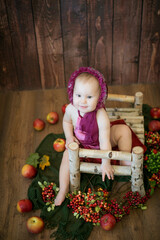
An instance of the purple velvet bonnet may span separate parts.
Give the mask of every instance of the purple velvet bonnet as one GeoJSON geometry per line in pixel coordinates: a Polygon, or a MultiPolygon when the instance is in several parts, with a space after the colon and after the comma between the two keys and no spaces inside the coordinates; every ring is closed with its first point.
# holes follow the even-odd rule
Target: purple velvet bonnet
{"type": "Polygon", "coordinates": [[[98,109],[105,106],[105,100],[107,99],[108,91],[107,85],[105,81],[104,76],[98,71],[91,67],[80,67],[79,69],[72,73],[72,74],[69,80],[68,85],[68,96],[71,103],[73,104],[73,92],[74,88],[75,80],[79,74],[86,72],[94,76],[99,82],[99,84],[101,88],[101,92],[98,103],[96,109],[98,109]]]}

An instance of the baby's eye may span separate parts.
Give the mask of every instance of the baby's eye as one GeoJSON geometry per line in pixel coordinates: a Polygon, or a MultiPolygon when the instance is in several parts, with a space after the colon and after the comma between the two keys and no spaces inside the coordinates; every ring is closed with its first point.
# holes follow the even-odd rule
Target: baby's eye
{"type": "Polygon", "coordinates": [[[89,99],[90,99],[93,97],[91,96],[86,97],[89,99]]]}
{"type": "Polygon", "coordinates": [[[77,94],[77,97],[81,97],[81,95],[79,94],[77,94]]]}

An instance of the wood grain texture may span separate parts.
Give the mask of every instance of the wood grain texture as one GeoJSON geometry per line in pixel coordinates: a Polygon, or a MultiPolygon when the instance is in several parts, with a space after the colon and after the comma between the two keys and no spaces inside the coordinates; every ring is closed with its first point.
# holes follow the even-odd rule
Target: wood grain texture
{"type": "Polygon", "coordinates": [[[17,89],[18,87],[18,82],[16,70],[16,66],[15,64],[13,51],[10,33],[7,16],[7,12],[5,2],[6,1],[2,0],[0,2],[0,89],[4,90],[5,89],[17,89]]]}
{"type": "Polygon", "coordinates": [[[75,0],[63,1],[61,0],[61,12],[62,26],[63,36],[64,56],[65,76],[66,82],[67,84],[71,74],[80,67],[83,66],[87,66],[88,64],[87,38],[87,26],[86,5],[86,1],[82,0],[74,1],[75,0]]]}
{"type": "Polygon", "coordinates": [[[78,1],[71,0],[67,1],[61,0],[27,0],[1,0],[0,9],[0,90],[12,89],[17,90],[59,88],[67,86],[68,80],[73,71],[77,69],[81,66],[91,66],[98,69],[105,77],[109,85],[120,85],[138,83],[160,83],[160,4],[159,0],[132,0],[128,1],[122,0],[76,0],[78,1]]]}
{"type": "Polygon", "coordinates": [[[139,52],[140,44],[139,46],[140,36],[141,16],[142,6],[142,2],[137,0],[133,0],[129,1],[121,0],[119,1],[115,0],[114,3],[114,11],[113,34],[113,69],[112,84],[122,84],[137,83],[138,72],[139,52]]]}
{"type": "Polygon", "coordinates": [[[112,74],[112,34],[113,12],[113,0],[106,1],[102,0],[98,1],[96,0],[92,1],[88,0],[88,44],[89,66],[95,67],[97,69],[104,75],[106,79],[108,84],[112,83],[111,82],[112,74]]]}
{"type": "Polygon", "coordinates": [[[39,65],[38,61],[36,44],[34,31],[33,20],[32,10],[30,1],[26,1],[6,0],[6,6],[8,14],[8,19],[11,36],[14,57],[19,85],[19,89],[36,89],[41,88],[40,76],[39,69],[39,65]]]}
{"type": "Polygon", "coordinates": [[[40,68],[41,80],[42,88],[52,88],[65,87],[64,73],[63,54],[63,50],[62,37],[60,19],[60,8],[59,1],[51,1],[53,0],[45,1],[36,1],[38,0],[32,2],[33,6],[33,13],[35,26],[35,30],[37,45],[38,55],[40,68]]]}
{"type": "MultiPolygon", "coordinates": [[[[41,234],[36,235],[28,233],[26,226],[26,222],[28,218],[34,215],[39,216],[40,212],[36,211],[24,214],[20,214],[16,209],[16,205],[19,200],[27,197],[27,191],[31,180],[23,178],[21,174],[21,169],[24,164],[27,157],[32,153],[33,153],[45,136],[50,133],[62,133],[62,120],[63,116],[61,110],[61,106],[68,101],[66,89],[55,89],[53,90],[47,90],[3,92],[0,93],[0,150],[1,156],[0,161],[1,165],[0,170],[1,181],[0,188],[0,239],[3,240],[33,240],[48,239],[52,230],[45,229],[41,234]],[[33,128],[32,124],[34,119],[38,117],[45,120],[47,114],[51,111],[57,111],[60,117],[59,122],[55,125],[50,125],[46,123],[45,129],[41,132],[36,132],[33,128]]],[[[95,227],[88,240],[96,239],[101,240],[137,239],[148,240],[152,239],[159,240],[159,235],[160,223],[159,219],[160,207],[160,192],[158,188],[147,204],[147,211],[137,210],[133,210],[130,215],[123,218],[121,222],[117,223],[116,227],[112,231],[106,232],[99,227],[95,227]]],[[[145,85],[141,84],[137,85],[136,84],[129,86],[110,86],[108,92],[120,94],[129,94],[134,95],[138,90],[144,93],[144,103],[150,104],[152,106],[159,106],[160,100],[160,84],[149,84],[145,85]]],[[[114,106],[114,102],[111,102],[112,106],[114,106]]]]}
{"type": "Polygon", "coordinates": [[[139,83],[160,82],[160,1],[158,0],[145,0],[147,1],[143,1],[143,10],[142,29],[141,46],[140,51],[140,55],[139,76],[139,83]]]}

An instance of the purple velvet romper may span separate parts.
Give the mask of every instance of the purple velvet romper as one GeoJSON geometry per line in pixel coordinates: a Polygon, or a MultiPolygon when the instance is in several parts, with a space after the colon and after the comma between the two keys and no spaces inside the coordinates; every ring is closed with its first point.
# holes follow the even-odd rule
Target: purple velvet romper
{"type": "MultiPolygon", "coordinates": [[[[78,112],[78,116],[79,114],[77,121],[76,126],[74,131],[75,137],[79,140],[81,149],[82,148],[91,149],[95,149],[99,150],[100,149],[99,142],[99,131],[96,117],[97,111],[96,109],[95,111],[87,113],[82,117],[80,114],[79,110],[78,112]]],[[[144,151],[146,151],[146,149],[145,145],[141,143],[141,142],[134,132],[130,129],[132,133],[132,148],[136,146],[140,146],[143,147],[144,151]]],[[[110,123],[110,127],[114,126],[112,125],[122,124],[126,124],[124,120],[120,119],[121,120],[117,120],[110,123]]],[[[86,158],[88,159],[83,159],[83,161],[99,163],[101,163],[101,159],[86,158]]],[[[119,165],[119,161],[113,160],[110,162],[115,165],[119,165]]],[[[118,147],[115,147],[112,149],[118,151],[118,147]]]]}
{"type": "Polygon", "coordinates": [[[96,118],[96,115],[97,111],[90,112],[85,114],[83,117],[81,116],[79,110],[78,112],[79,116],[78,117],[76,125],[74,132],[76,137],[79,141],[80,142],[82,147],[84,148],[91,149],[99,149],[99,136],[98,131],[99,133],[98,126],[96,118]]]}
{"type": "MultiPolygon", "coordinates": [[[[82,117],[80,114],[79,110],[78,113],[78,117],[74,133],[77,139],[79,140],[81,149],[82,148],[91,149],[100,149],[99,144],[99,131],[97,122],[96,117],[97,112],[95,109],[95,111],[87,113],[82,117]]],[[[101,159],[98,159],[88,158],[83,161],[92,162],[101,163],[101,159]]]]}

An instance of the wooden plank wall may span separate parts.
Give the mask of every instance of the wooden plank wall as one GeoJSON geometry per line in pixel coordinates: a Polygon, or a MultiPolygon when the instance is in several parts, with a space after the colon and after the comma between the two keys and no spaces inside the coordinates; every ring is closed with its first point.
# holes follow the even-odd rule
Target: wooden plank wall
{"type": "Polygon", "coordinates": [[[72,72],[81,66],[91,66],[96,68],[102,72],[110,85],[121,85],[133,83],[160,83],[160,0],[67,0],[69,1],[60,0],[0,0],[0,90],[13,90],[58,88],[65,87],[72,72]]]}

